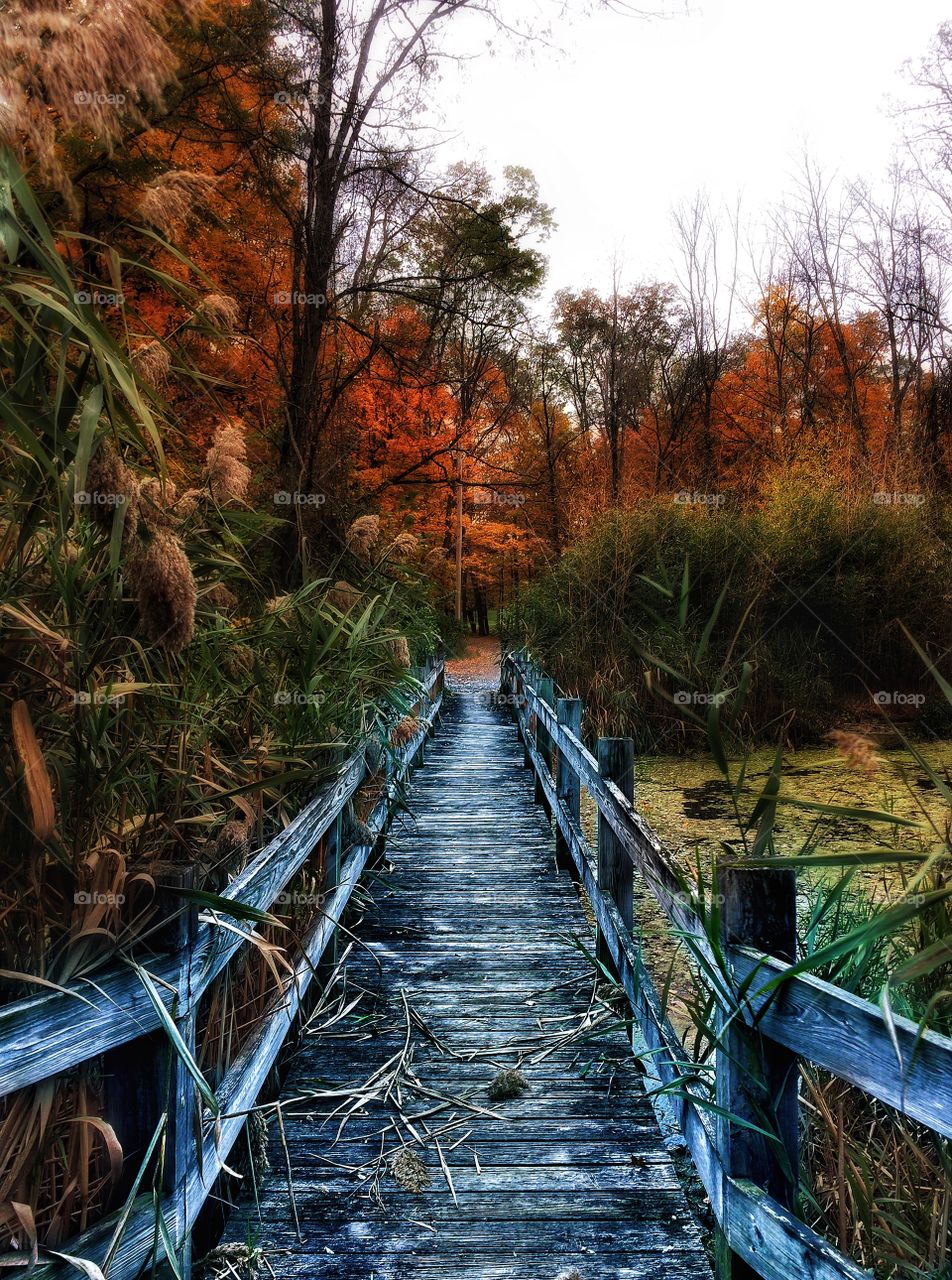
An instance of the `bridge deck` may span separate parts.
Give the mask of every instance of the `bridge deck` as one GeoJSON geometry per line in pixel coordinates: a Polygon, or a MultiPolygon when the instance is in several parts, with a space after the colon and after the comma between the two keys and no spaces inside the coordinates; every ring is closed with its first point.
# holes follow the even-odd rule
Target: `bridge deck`
{"type": "Polygon", "coordinates": [[[271,1122],[269,1152],[272,1169],[254,1204],[233,1213],[227,1239],[257,1240],[276,1278],[334,1276],[336,1280],[461,1280],[540,1280],[576,1270],[583,1280],[710,1277],[703,1249],[615,1012],[595,996],[591,965],[572,937],[591,943],[590,928],[567,877],[554,871],[552,839],[541,811],[534,804],[514,725],[469,690],[450,701],[424,769],[415,775],[408,816],[387,841],[388,866],[371,886],[373,901],[339,979],[303,1039],[284,1089],[284,1144],[271,1122]],[[500,1067],[519,1066],[529,1087],[520,1097],[493,1101],[487,1088],[500,1067]],[[430,1183],[417,1192],[402,1185],[418,1179],[430,1183]]]}

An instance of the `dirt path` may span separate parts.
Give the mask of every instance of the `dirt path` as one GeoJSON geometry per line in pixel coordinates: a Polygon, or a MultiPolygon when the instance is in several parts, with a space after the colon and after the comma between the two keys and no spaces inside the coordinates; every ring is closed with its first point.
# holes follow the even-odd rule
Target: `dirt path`
{"type": "Polygon", "coordinates": [[[471,636],[466,639],[466,648],[463,655],[447,660],[446,669],[450,686],[454,688],[467,689],[481,689],[498,686],[500,666],[500,644],[497,636],[481,637],[471,636]]]}

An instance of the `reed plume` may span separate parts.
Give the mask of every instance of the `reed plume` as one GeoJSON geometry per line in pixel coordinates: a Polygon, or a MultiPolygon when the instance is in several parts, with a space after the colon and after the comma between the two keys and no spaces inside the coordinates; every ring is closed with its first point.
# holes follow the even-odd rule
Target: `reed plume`
{"type": "Polygon", "coordinates": [[[217,502],[224,503],[231,499],[242,501],[246,498],[252,472],[245,463],[246,449],[243,424],[240,419],[233,418],[225,421],[217,428],[212,445],[207,454],[206,465],[206,475],[211,493],[217,502]]]}
{"type": "Polygon", "coordinates": [[[143,627],[150,641],[172,655],[180,653],[189,643],[194,633],[197,593],[191,568],[180,540],[168,530],[160,530],[128,560],[129,577],[134,581],[139,612],[143,627]]]}
{"type": "Polygon", "coordinates": [[[179,226],[187,221],[195,206],[206,202],[214,192],[218,179],[210,175],[182,170],[174,170],[161,175],[148,185],[140,195],[136,208],[137,215],[143,222],[154,227],[167,238],[171,239],[179,226]]]}
{"type": "Polygon", "coordinates": [[[349,551],[361,558],[367,558],[380,537],[380,520],[378,515],[369,514],[356,518],[350,526],[346,535],[346,544],[349,551]]]}
{"type": "Polygon", "coordinates": [[[194,313],[194,320],[227,334],[232,334],[237,324],[240,310],[239,305],[235,299],[223,294],[208,294],[198,303],[194,313]]]}

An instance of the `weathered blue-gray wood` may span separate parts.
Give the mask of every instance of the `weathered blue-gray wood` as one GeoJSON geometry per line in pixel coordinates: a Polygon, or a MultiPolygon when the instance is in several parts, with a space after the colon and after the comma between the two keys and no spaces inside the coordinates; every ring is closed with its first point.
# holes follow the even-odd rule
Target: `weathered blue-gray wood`
{"type": "MultiPolygon", "coordinates": [[[[764,1033],[806,1059],[862,1089],[947,1138],[952,1138],[952,1038],[928,1030],[920,1035],[914,1022],[894,1014],[891,1027],[878,1006],[821,980],[803,974],[786,981],[780,997],[770,989],[786,967],[778,961],[740,948],[730,949],[730,960],[741,980],[757,967],[764,978],[751,984],[751,999],[764,1033]]],[[[607,823],[678,932],[691,938],[691,946],[703,953],[708,943],[698,918],[685,899],[684,887],[666,859],[660,840],[614,785],[598,777],[598,763],[574,734],[559,725],[531,686],[529,665],[516,663],[526,703],[523,724],[531,712],[544,721],[555,736],[560,754],[576,769],[607,823]]]]}
{"type": "MultiPolygon", "coordinates": [[[[421,722],[417,734],[399,751],[392,773],[367,823],[372,839],[370,844],[352,845],[346,855],[335,890],[323,905],[321,915],[305,939],[302,953],[284,990],[276,993],[252,1035],[228,1070],[215,1093],[220,1114],[213,1120],[206,1111],[200,1159],[192,1141],[191,1150],[176,1153],[177,1171],[188,1170],[184,1179],[176,1172],[173,1192],[163,1200],[162,1207],[169,1238],[174,1242],[185,1241],[231,1150],[296,1018],[302,998],[320,961],[328,947],[369,858],[373,841],[385,830],[424,739],[431,730],[442,704],[442,668],[430,675],[428,705],[417,704],[421,722]]],[[[151,1196],[143,1196],[133,1205],[109,1268],[109,1280],[133,1280],[155,1252],[161,1258],[164,1251],[157,1238],[155,1211],[151,1196]]],[[[69,1253],[99,1265],[104,1260],[120,1215],[115,1213],[69,1244],[69,1253]]],[[[55,1263],[32,1272],[41,1280],[63,1280],[76,1272],[66,1264],[55,1263]]],[[[183,1255],[187,1266],[190,1262],[190,1245],[186,1242],[183,1255]]],[[[262,877],[254,877],[255,891],[261,893],[262,877]]],[[[178,1123],[171,1128],[181,1136],[185,1131],[178,1123]]]]}
{"type": "MultiPolygon", "coordinates": [[[[750,1264],[766,1280],[788,1280],[794,1276],[817,1280],[868,1280],[869,1275],[760,1188],[746,1180],[732,1177],[721,1160],[716,1133],[677,1035],[665,1014],[662,1003],[641,958],[640,952],[615,903],[599,887],[597,862],[580,829],[556,795],[556,786],[530,736],[527,710],[518,709],[517,722],[538,781],[546,793],[578,869],[616,973],[634,1011],[640,1037],[658,1083],[672,1090],[673,1109],[714,1214],[733,1252],[750,1264]]],[[[526,707],[533,705],[531,689],[525,681],[526,707]]]]}
{"type": "MultiPolygon", "coordinates": [[[[51,992],[0,1007],[0,1096],[48,1078],[159,1028],[159,1018],[136,973],[120,961],[70,985],[71,994],[51,992]]],[[[255,856],[219,896],[266,911],[311,854],[319,840],[334,825],[366,773],[361,750],[343,765],[334,780],[255,856]]],[[[204,923],[196,935],[191,966],[194,1002],[244,944],[234,932],[204,923]]],[[[178,956],[159,955],[146,962],[164,1004],[172,1011],[181,965],[178,956]]],[[[443,677],[441,664],[428,673],[423,683],[430,700],[439,701],[443,677]]],[[[432,721],[427,718],[423,737],[432,721]]]]}
{"type": "MultiPolygon", "coordinates": [[[[580,785],[578,775],[557,747],[556,784],[557,796],[575,822],[580,823],[580,785]]],[[[577,736],[581,735],[583,708],[581,700],[577,698],[559,698],[556,709],[558,723],[577,736]]],[[[556,860],[560,868],[572,872],[574,868],[574,862],[565,843],[560,826],[556,823],[556,860]]]]}
{"type": "Polygon", "coordinates": [[[293,1277],[464,1278],[550,1278],[576,1267],[582,1276],[682,1280],[710,1275],[697,1229],[665,1149],[620,1021],[596,1039],[552,1048],[551,1029],[584,1016],[593,991],[592,967],[570,937],[575,933],[591,945],[590,929],[570,880],[556,873],[552,830],[531,801],[532,785],[522,772],[517,731],[508,715],[471,694],[453,700],[410,795],[411,820],[390,836],[386,865],[371,888],[375,903],[345,968],[347,998],[365,994],[334,1038],[307,1037],[285,1087],[283,1124],[303,1242],[298,1240],[289,1204],[284,1147],[272,1125],[272,1171],[258,1199],[245,1202],[229,1223],[228,1240],[256,1240],[278,1280],[293,1277]],[[342,1118],[331,1114],[353,1090],[406,1048],[414,1080],[402,1079],[400,1097],[370,1101],[334,1141],[342,1118]],[[406,1143],[420,1156],[433,1182],[416,1195],[384,1171],[378,1192],[347,1170],[357,1164],[389,1160],[406,1143]],[[499,1067],[521,1059],[529,1090],[517,1099],[492,1101],[486,1088],[499,1067]],[[453,1116],[464,1121],[440,1136],[438,1130],[453,1116]],[[536,1062],[528,1049],[552,1050],[536,1062]],[[439,1103],[466,1094],[467,1104],[439,1103]]]}
{"type": "MultiPolygon", "coordinates": [[[[715,1095],[720,1110],[716,1117],[718,1157],[727,1175],[759,1186],[788,1211],[795,1208],[799,1187],[799,1057],[764,1035],[760,1029],[721,1005],[716,1014],[715,1095]]],[[[791,868],[760,870],[724,860],[718,866],[716,882],[721,898],[721,945],[740,944],[776,955],[784,963],[793,964],[797,957],[796,874],[791,868]]],[[[719,1272],[733,1280],[755,1280],[758,1270],[731,1250],[726,1233],[719,1233],[719,1272]]]]}

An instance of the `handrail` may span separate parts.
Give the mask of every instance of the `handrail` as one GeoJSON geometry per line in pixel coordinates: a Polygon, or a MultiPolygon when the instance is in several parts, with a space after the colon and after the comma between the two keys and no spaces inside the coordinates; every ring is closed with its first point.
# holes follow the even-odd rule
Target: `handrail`
{"type": "MultiPolygon", "coordinates": [[[[636,940],[600,876],[598,863],[578,820],[560,796],[558,783],[537,738],[540,725],[557,755],[559,772],[568,766],[590,794],[598,812],[675,929],[702,958],[711,959],[710,944],[699,918],[689,905],[692,885],[671,866],[660,840],[614,782],[602,777],[596,760],[541,693],[543,679],[524,657],[509,653],[503,663],[503,689],[512,689],[514,713],[527,757],[558,832],[592,904],[599,929],[648,1051],[647,1068],[667,1091],[692,1158],[730,1248],[767,1280],[787,1280],[791,1275],[808,1274],[814,1280],[856,1280],[868,1273],[796,1218],[789,1209],[747,1179],[731,1176],[722,1149],[723,1117],[717,1125],[697,1083],[697,1073],[667,1017],[636,940]]],[[[766,1039],[856,1086],[945,1137],[952,1137],[952,1040],[896,1015],[888,1022],[879,1007],[821,979],[802,974],[783,979],[790,965],[760,950],[729,943],[725,953],[736,981],[750,980],[746,1022],[766,1039]]]]}
{"type": "MultiPolygon", "coordinates": [[[[183,1245],[283,1045],[317,965],[330,943],[378,837],[385,829],[401,789],[433,728],[443,700],[444,664],[441,660],[424,668],[419,678],[422,692],[413,709],[419,720],[419,730],[397,752],[384,790],[367,822],[369,842],[350,846],[319,916],[304,940],[300,957],[215,1091],[219,1114],[214,1119],[205,1108],[200,1153],[190,1131],[172,1180],[177,1190],[163,1198],[161,1207],[168,1238],[176,1249],[183,1245]]],[[[160,1017],[133,967],[120,961],[60,992],[20,1001],[0,1009],[0,1095],[46,1079],[161,1027],[160,1017]],[[86,1002],[77,1021],[77,996],[86,1002]]],[[[362,747],[343,764],[332,782],[269,842],[219,896],[237,904],[267,910],[336,822],[367,772],[362,747]]],[[[203,992],[248,940],[205,923],[187,951],[151,959],[147,968],[163,1003],[179,1025],[192,1018],[203,992]]],[[[156,1232],[156,1209],[151,1193],[138,1198],[125,1220],[122,1238],[108,1268],[108,1280],[132,1280],[152,1256],[166,1255],[161,1232],[156,1232]]],[[[101,1266],[121,1215],[116,1212],[64,1247],[64,1252],[101,1266]]],[[[76,1274],[66,1263],[55,1262],[31,1271],[39,1280],[76,1274]]],[[[19,1259],[19,1255],[0,1256],[0,1265],[19,1259]]]]}

